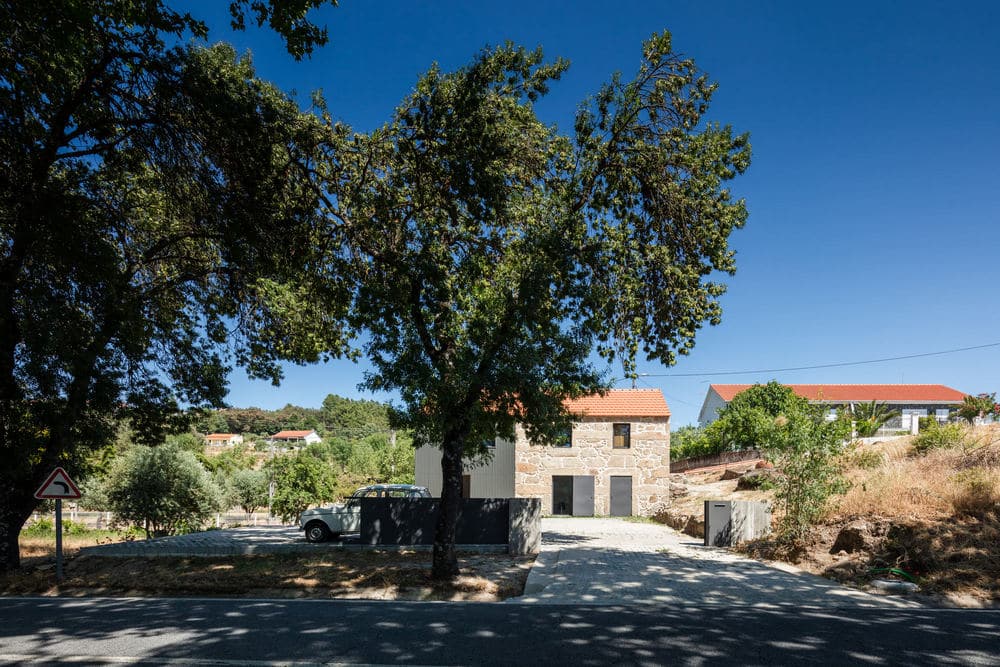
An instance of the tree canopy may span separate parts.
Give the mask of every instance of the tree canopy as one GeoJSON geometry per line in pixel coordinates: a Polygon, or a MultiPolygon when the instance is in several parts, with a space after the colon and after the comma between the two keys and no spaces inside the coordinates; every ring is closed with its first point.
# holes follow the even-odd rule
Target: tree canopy
{"type": "Polygon", "coordinates": [[[743,201],[733,198],[724,183],[745,170],[751,157],[748,136],[703,119],[716,86],[691,61],[674,53],[666,31],[644,43],[640,68],[632,81],[616,75],[579,109],[572,132],[564,133],[538,119],[533,105],[563,73],[569,64],[509,44],[484,50],[467,66],[448,74],[435,66],[422,76],[387,124],[365,135],[333,122],[335,138],[321,168],[330,252],[319,274],[332,294],[351,296],[349,321],[365,335],[364,351],[373,366],[365,382],[370,390],[397,390],[404,402],[405,419],[423,441],[441,445],[445,485],[435,547],[434,574],[443,578],[455,573],[454,534],[463,458],[482,453],[482,441],[497,436],[512,438],[519,423],[535,441],[551,442],[570,421],[562,400],[603,389],[609,380],[587,361],[593,349],[633,374],[639,353],[668,365],[691,350],[699,327],[720,322],[723,285],[715,276],[736,270],[727,238],[748,216],[743,201]]]}
{"type": "MultiPolygon", "coordinates": [[[[340,329],[329,308],[310,312],[307,286],[286,283],[315,252],[316,186],[310,168],[328,131],[319,120],[274,87],[258,79],[248,57],[239,58],[230,47],[185,41],[207,36],[205,24],[156,0],[42,0],[3,3],[0,15],[0,381],[0,572],[18,565],[17,535],[35,504],[31,491],[54,464],[82,474],[87,452],[112,440],[120,418],[127,417],[136,436],[153,443],[180,417],[180,405],[220,405],[232,360],[244,364],[252,375],[278,380],[278,356],[307,361],[318,358],[313,349],[293,346],[277,323],[305,313],[329,353],[338,354],[340,329]]],[[[318,0],[237,1],[230,4],[234,21],[242,25],[248,12],[284,37],[293,56],[302,57],[327,36],[304,15],[318,0]]]]}

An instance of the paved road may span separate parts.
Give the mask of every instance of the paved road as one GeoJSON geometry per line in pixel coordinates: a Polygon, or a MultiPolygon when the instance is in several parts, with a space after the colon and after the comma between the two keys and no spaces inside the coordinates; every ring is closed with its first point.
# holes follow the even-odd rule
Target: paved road
{"type": "Polygon", "coordinates": [[[524,597],[517,601],[544,604],[645,604],[751,605],[764,608],[833,607],[911,608],[921,606],[917,602],[904,598],[868,594],[789,567],[776,567],[741,557],[725,549],[702,546],[701,541],[659,524],[637,523],[605,518],[545,518],[543,522],[543,552],[529,576],[524,597]]]}
{"type": "Polygon", "coordinates": [[[552,605],[465,603],[421,603],[261,600],[0,598],[0,664],[38,663],[188,665],[261,665],[311,663],[535,665],[672,664],[694,665],[734,664],[1000,665],[1000,611],[908,609],[765,609],[748,607],[552,605]]]}

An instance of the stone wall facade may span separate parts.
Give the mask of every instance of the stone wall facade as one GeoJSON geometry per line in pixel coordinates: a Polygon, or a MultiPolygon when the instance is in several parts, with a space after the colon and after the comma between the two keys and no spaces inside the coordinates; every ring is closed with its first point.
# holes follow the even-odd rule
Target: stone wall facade
{"type": "Polygon", "coordinates": [[[573,424],[572,446],[563,448],[530,444],[519,426],[515,446],[515,497],[541,497],[543,514],[552,514],[553,475],[585,475],[594,477],[594,512],[598,515],[610,515],[610,488],[612,476],[628,476],[632,478],[632,514],[650,517],[670,504],[669,483],[670,470],[669,447],[669,417],[643,418],[616,418],[586,418],[573,424]],[[630,423],[630,448],[614,449],[612,444],[613,424],[630,423]]]}

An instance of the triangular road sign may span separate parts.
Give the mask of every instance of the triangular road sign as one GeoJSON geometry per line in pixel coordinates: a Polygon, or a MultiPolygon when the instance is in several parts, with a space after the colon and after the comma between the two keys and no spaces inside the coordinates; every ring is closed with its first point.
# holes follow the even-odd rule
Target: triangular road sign
{"type": "Polygon", "coordinates": [[[38,499],[79,499],[82,495],[78,488],[66,472],[62,467],[56,467],[46,480],[38,489],[33,496],[38,499]]]}

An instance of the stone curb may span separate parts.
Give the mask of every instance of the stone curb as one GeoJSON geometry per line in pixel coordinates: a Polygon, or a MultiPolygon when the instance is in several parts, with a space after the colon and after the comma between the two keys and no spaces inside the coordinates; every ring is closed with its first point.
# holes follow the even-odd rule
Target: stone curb
{"type": "Polygon", "coordinates": [[[525,598],[532,598],[543,592],[550,582],[550,577],[554,575],[554,570],[559,560],[561,549],[552,551],[543,551],[539,553],[528,575],[522,595],[514,598],[509,598],[507,602],[517,603],[526,601],[525,598]]]}

